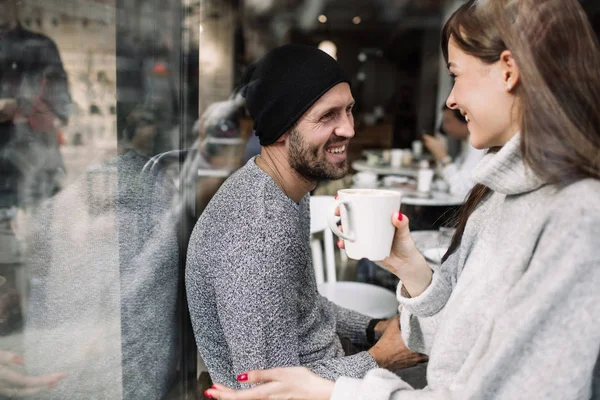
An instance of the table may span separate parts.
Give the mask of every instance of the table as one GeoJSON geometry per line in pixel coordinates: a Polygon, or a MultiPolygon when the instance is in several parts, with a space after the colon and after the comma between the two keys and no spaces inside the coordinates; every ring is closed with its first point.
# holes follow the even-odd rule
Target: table
{"type": "Polygon", "coordinates": [[[223,178],[227,178],[234,172],[233,170],[225,169],[199,169],[198,172],[198,177],[208,177],[223,178]]]}
{"type": "Polygon", "coordinates": [[[366,161],[362,160],[357,160],[359,161],[354,161],[351,165],[354,170],[361,172],[366,171],[375,173],[379,175],[398,175],[411,177],[416,178],[418,174],[419,167],[417,166],[392,167],[387,165],[369,165],[366,161]]]}
{"type": "Polygon", "coordinates": [[[465,199],[464,197],[460,196],[455,196],[445,192],[435,191],[430,192],[430,197],[419,197],[418,192],[403,192],[402,205],[425,206],[455,206],[462,205],[465,199]]]}
{"type": "Polygon", "coordinates": [[[461,196],[457,196],[441,191],[432,191],[428,197],[423,197],[420,193],[415,190],[391,187],[381,187],[381,189],[388,190],[397,191],[402,193],[402,205],[421,206],[454,206],[463,205],[465,198],[461,196]]]}

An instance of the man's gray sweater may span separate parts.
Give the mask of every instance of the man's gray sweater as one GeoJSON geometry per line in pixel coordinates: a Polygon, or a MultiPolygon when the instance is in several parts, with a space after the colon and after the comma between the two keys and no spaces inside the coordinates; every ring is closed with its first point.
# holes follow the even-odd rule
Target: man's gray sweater
{"type": "Polygon", "coordinates": [[[309,195],[297,204],[286,196],[269,176],[251,160],[225,182],[206,208],[193,231],[189,244],[186,271],[186,284],[189,308],[199,351],[210,372],[213,381],[233,387],[241,387],[235,379],[238,374],[249,370],[276,367],[305,365],[324,378],[333,380],[340,376],[360,377],[377,365],[367,351],[345,357],[338,334],[357,343],[365,343],[369,317],[339,307],[318,294],[311,261],[309,195]]]}

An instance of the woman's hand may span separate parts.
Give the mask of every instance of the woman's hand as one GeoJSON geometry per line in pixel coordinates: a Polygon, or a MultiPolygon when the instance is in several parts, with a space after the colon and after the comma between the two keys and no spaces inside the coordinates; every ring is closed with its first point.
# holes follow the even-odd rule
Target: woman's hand
{"type": "Polygon", "coordinates": [[[409,219],[399,212],[392,215],[392,224],[396,227],[390,255],[384,260],[381,263],[399,278],[411,297],[415,297],[421,294],[428,287],[431,282],[432,276],[432,271],[424,258],[418,250],[409,230],[409,219]]]}
{"type": "Polygon", "coordinates": [[[448,156],[448,152],[447,152],[445,144],[443,140],[434,136],[424,134],[423,139],[425,147],[432,153],[436,161],[440,162],[441,161],[448,156]]]}
{"type": "Polygon", "coordinates": [[[28,376],[20,373],[15,368],[23,365],[24,361],[22,357],[13,353],[0,350],[0,394],[9,398],[17,398],[29,396],[42,391],[54,388],[59,381],[66,376],[61,373],[56,373],[37,376],[28,376]]]}
{"type": "MultiPolygon", "coordinates": [[[[422,293],[431,283],[432,275],[432,271],[424,258],[418,250],[410,233],[409,226],[409,221],[406,216],[399,212],[392,215],[392,223],[396,228],[390,254],[387,258],[380,263],[401,280],[404,286],[411,296],[415,297],[422,293]]],[[[338,247],[344,249],[344,244],[343,240],[338,240],[338,247]]],[[[339,216],[339,207],[335,214],[339,216]]]]}
{"type": "Polygon", "coordinates": [[[293,368],[279,368],[266,370],[252,371],[238,376],[238,381],[248,384],[260,384],[249,389],[237,391],[218,384],[204,393],[206,397],[223,400],[329,400],[333,391],[334,383],[319,377],[304,367],[295,367],[293,368]]]}

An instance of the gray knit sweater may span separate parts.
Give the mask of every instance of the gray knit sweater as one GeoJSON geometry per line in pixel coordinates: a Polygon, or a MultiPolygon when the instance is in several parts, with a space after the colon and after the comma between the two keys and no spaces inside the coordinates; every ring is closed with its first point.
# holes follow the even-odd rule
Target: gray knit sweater
{"type": "Polygon", "coordinates": [[[540,181],[522,162],[518,134],[496,154],[487,154],[476,168],[474,179],[492,189],[493,193],[472,215],[466,227],[461,247],[434,273],[432,283],[422,295],[411,300],[397,294],[402,305],[401,326],[404,338],[410,349],[429,354],[428,387],[417,392],[396,376],[380,369],[369,372],[364,380],[341,378],[337,381],[332,400],[363,399],[561,399],[589,399],[591,394],[592,373],[600,348],[600,182],[589,179],[571,185],[561,190],[540,181]]]}
{"type": "Polygon", "coordinates": [[[233,387],[240,387],[235,378],[237,374],[250,370],[274,367],[305,365],[321,376],[333,380],[340,376],[362,377],[370,369],[378,366],[367,351],[345,358],[338,334],[348,338],[357,343],[364,343],[369,317],[339,307],[318,294],[312,264],[309,241],[310,227],[309,195],[297,204],[283,194],[271,177],[262,171],[252,159],[225,182],[206,208],[193,231],[189,244],[186,271],[186,283],[189,308],[199,351],[209,370],[213,381],[233,387]]]}

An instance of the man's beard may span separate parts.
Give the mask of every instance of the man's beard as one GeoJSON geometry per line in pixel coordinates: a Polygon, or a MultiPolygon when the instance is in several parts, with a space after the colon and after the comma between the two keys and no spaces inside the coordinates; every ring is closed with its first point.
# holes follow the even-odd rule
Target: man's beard
{"type": "Polygon", "coordinates": [[[323,154],[319,155],[321,147],[312,147],[304,141],[300,133],[297,129],[292,129],[289,136],[290,162],[292,168],[299,174],[308,180],[312,181],[325,180],[335,180],[343,178],[348,173],[348,163],[347,159],[335,164],[329,162],[324,154],[327,147],[337,143],[343,142],[346,140],[329,141],[322,149],[323,154]]]}

